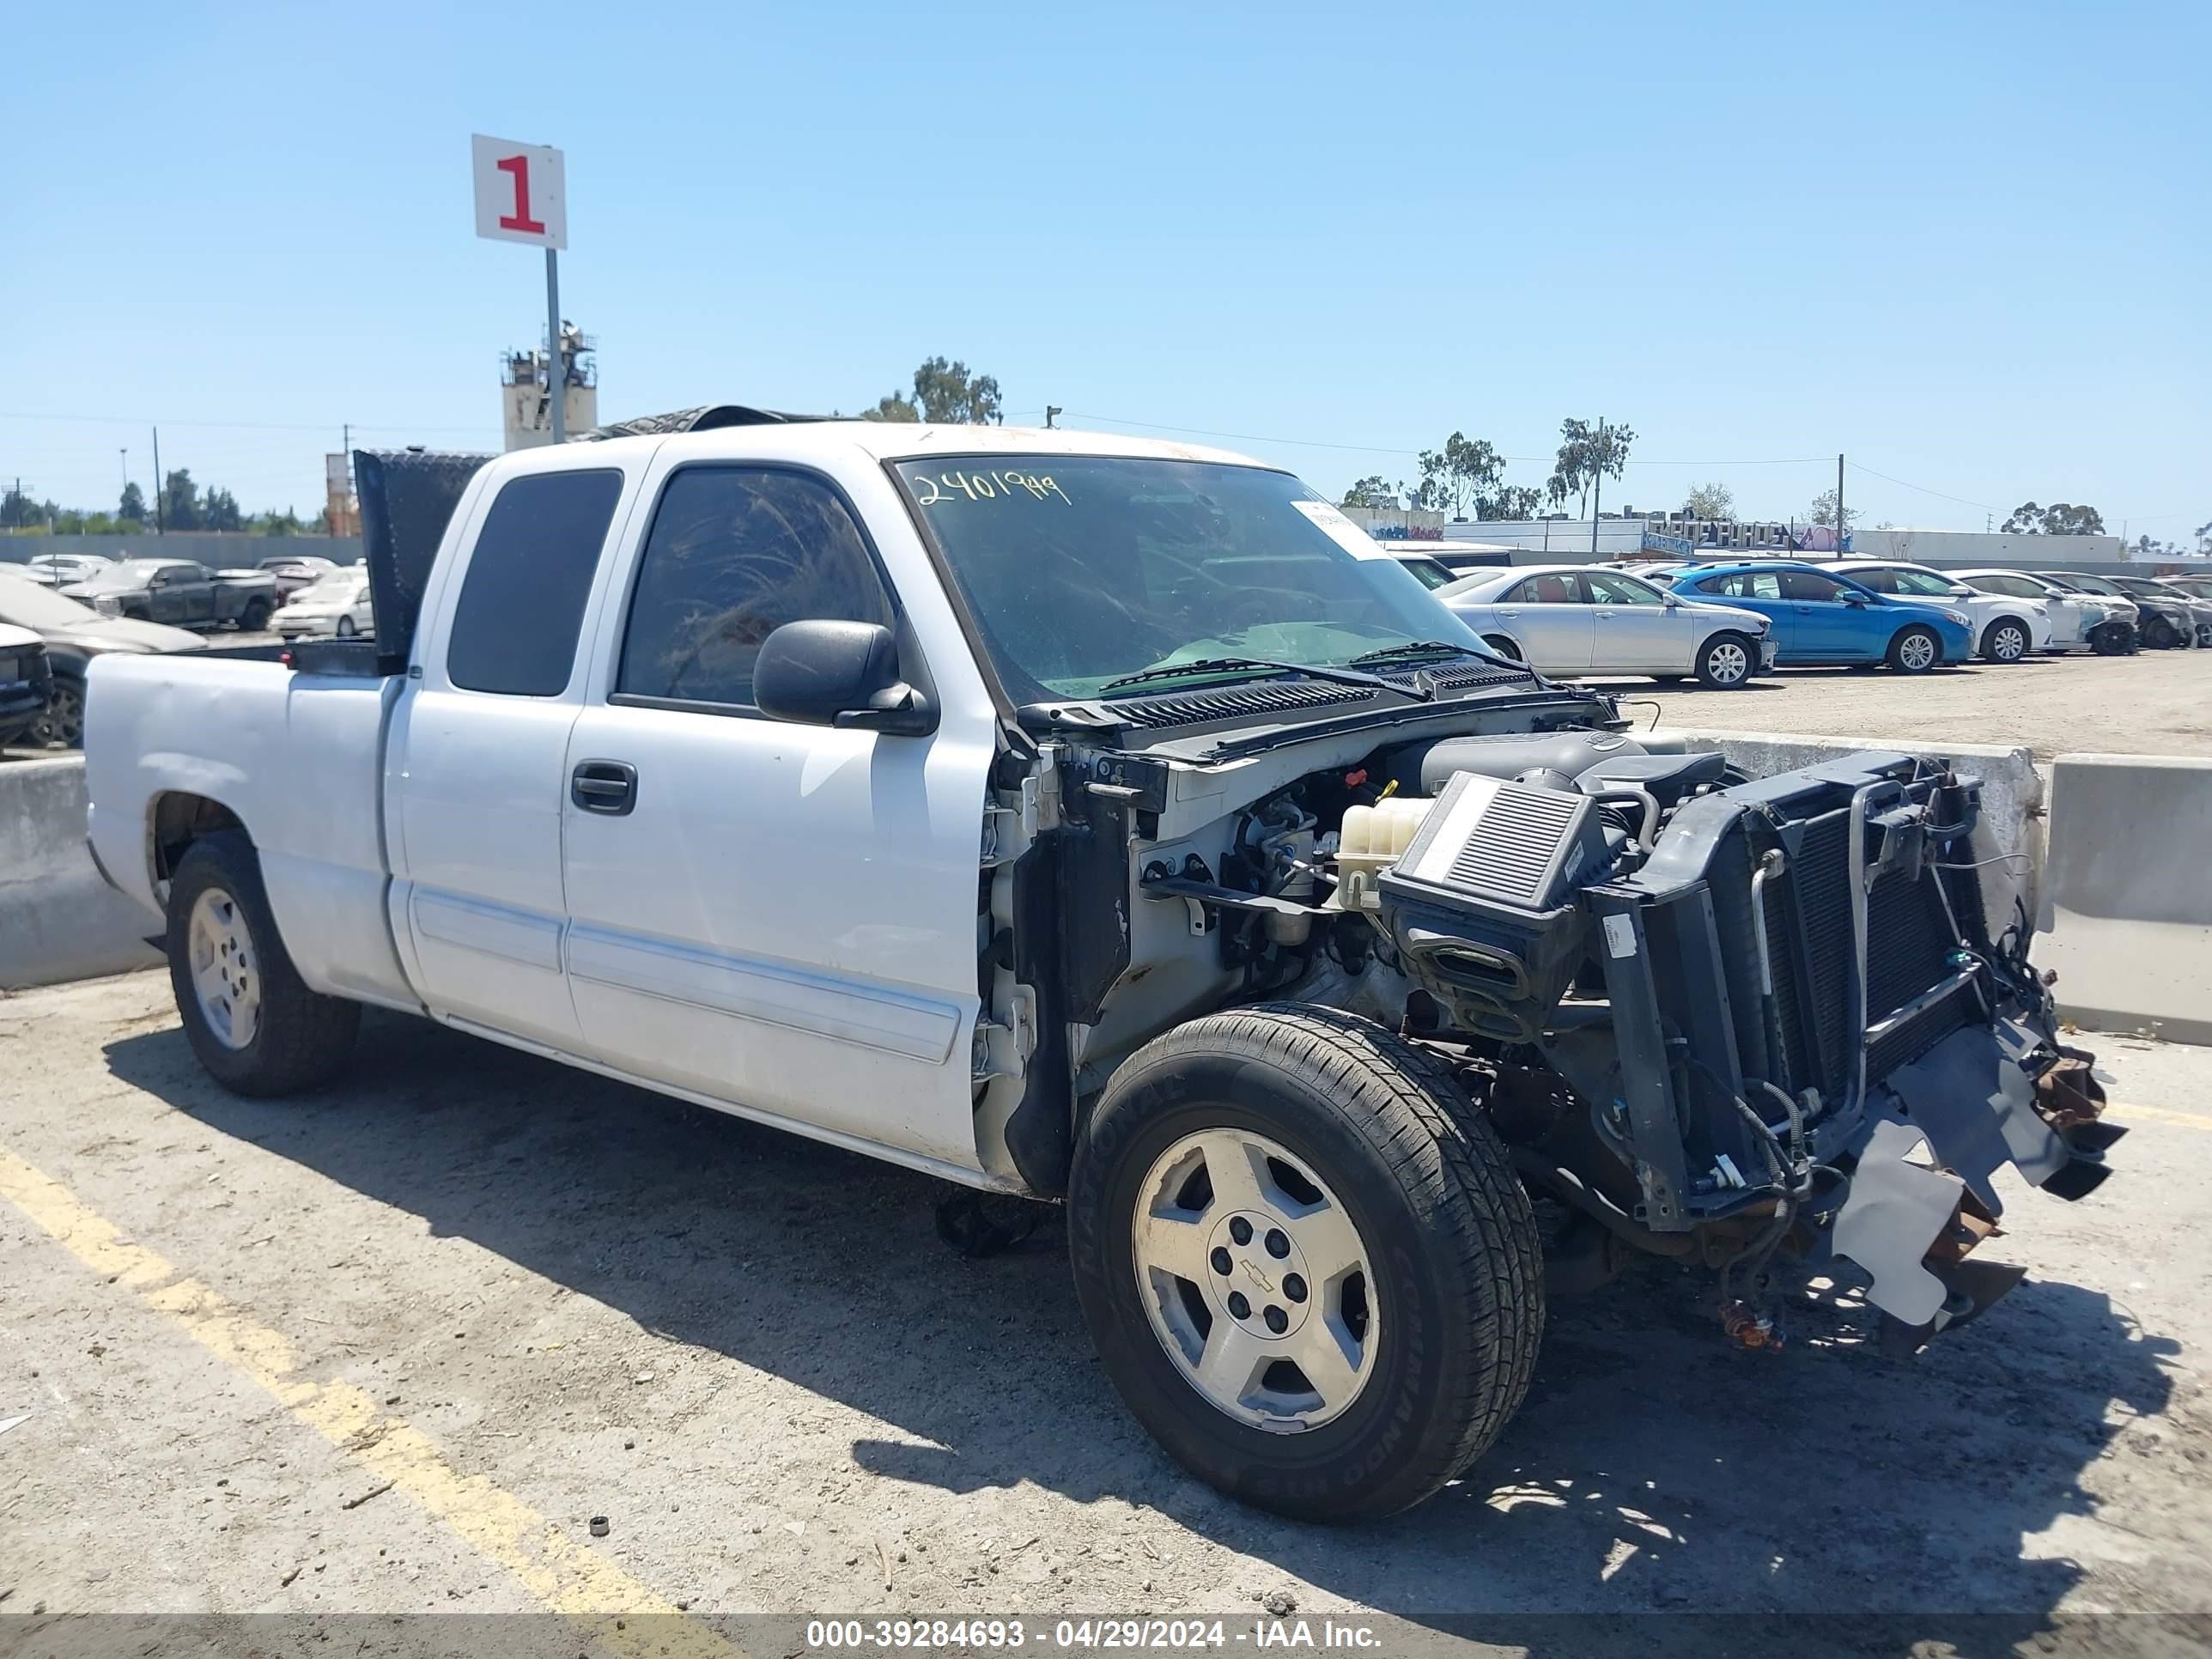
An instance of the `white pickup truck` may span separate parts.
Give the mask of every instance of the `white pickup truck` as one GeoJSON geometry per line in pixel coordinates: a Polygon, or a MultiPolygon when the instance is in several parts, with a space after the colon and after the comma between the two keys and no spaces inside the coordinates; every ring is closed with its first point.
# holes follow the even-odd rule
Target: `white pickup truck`
{"type": "Polygon", "coordinates": [[[1488,1445],[1522,1398],[1552,1288],[1596,1283],[1648,1255],[1714,1269],[1721,1327],[1742,1346],[1779,1346],[1787,1261],[1856,1274],[1905,1349],[1984,1308],[2013,1279],[1965,1253],[1990,1230],[1998,1164],[2069,1197],[2095,1186],[2110,1139],[2011,915],[1985,920],[1977,785],[1941,764],[1887,753],[1753,781],[1711,755],[1645,753],[1607,699],[1502,661],[1293,477],[1225,453],[1096,434],[801,421],[727,407],[501,459],[361,455],[376,640],[301,645],[293,662],[101,656],[91,666],[87,731],[93,850],[109,880],[162,920],[182,1025],[209,1073],[250,1094],[304,1089],[347,1067],[362,1004],[377,1004],[1008,1196],[1065,1202],[1077,1290],[1109,1376],[1171,1454],[1219,1488],[1285,1513],[1334,1520],[1389,1513],[1431,1494],[1488,1445]]]}

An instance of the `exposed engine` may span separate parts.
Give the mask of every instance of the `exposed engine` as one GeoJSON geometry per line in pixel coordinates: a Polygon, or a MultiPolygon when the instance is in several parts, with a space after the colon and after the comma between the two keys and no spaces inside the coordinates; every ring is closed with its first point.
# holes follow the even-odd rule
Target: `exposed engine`
{"type": "Polygon", "coordinates": [[[2101,1153],[2120,1133],[2100,1123],[2085,1057],[2060,1043],[2045,984],[2028,964],[2024,911],[1992,930],[1986,914],[1987,837],[1978,842],[1978,783],[1914,757],[1875,751],[1757,781],[1732,771],[1718,753],[1650,754],[1617,732],[1586,730],[1432,740],[1380,751],[1360,766],[1305,777],[1242,812],[1218,872],[1195,854],[1144,867],[1143,890],[1201,912],[1251,994],[1307,996],[1373,1013],[1444,1051],[1510,1145],[1526,1182],[1573,1218],[1553,1244],[1559,1283],[1601,1281],[1637,1251],[1697,1258],[1720,1272],[1723,1326],[1744,1346],[1779,1346],[1784,1336],[1766,1279],[1778,1256],[1856,1262],[1892,1342],[1908,1350],[1987,1307],[2019,1274],[1966,1259],[2001,1209],[1990,1177],[2007,1161],[2045,1190],[2078,1198],[2104,1178],[2101,1153]]]}

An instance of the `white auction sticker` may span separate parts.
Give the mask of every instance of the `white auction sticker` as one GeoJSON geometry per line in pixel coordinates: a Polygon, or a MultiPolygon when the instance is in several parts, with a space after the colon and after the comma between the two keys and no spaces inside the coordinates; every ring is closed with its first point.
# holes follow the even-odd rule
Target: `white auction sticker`
{"type": "Polygon", "coordinates": [[[1603,927],[1610,956],[1617,959],[1632,958],[1638,953],[1634,926],[1632,918],[1625,913],[1613,913],[1603,917],[1603,927]]]}
{"type": "Polygon", "coordinates": [[[1323,501],[1297,500],[1290,504],[1354,556],[1368,560],[1386,556],[1382,546],[1338,509],[1323,501]]]}

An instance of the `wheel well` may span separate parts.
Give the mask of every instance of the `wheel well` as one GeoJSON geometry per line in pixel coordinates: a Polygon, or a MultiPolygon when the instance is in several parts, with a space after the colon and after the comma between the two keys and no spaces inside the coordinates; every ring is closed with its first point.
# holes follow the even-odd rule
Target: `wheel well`
{"type": "Polygon", "coordinates": [[[1483,636],[1486,644],[1518,661],[1523,655],[1518,645],[1510,635],[1492,633],[1483,636]]]}
{"type": "Polygon", "coordinates": [[[207,836],[226,830],[245,830],[243,823],[228,808],[208,798],[184,792],[168,792],[158,797],[151,808],[151,833],[154,871],[157,879],[168,879],[191,845],[207,836]]]}

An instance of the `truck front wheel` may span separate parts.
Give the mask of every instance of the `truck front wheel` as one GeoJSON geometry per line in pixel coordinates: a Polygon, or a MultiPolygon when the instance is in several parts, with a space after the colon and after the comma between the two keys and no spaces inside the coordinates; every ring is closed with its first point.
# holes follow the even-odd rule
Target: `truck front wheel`
{"type": "Polygon", "coordinates": [[[1492,1443],[1525,1395],[1544,1319],[1540,1237],[1528,1200],[1494,1131],[1434,1060],[1376,1024],[1328,1009],[1272,1005],[1205,1017],[1158,1038],[1115,1072],[1083,1133],[1073,1164],[1068,1210],[1072,1259],[1084,1314],[1109,1376],[1137,1418],[1187,1469],[1231,1496],[1299,1519],[1341,1522],[1388,1515],[1427,1498],[1492,1443]]]}
{"type": "Polygon", "coordinates": [[[361,1019],[358,1003],[317,994],[302,981],[282,941],[265,896],[254,848],[243,833],[227,830],[192,843],[172,878],[167,911],[167,949],[174,998],[188,1041],[204,1068],[222,1085],[241,1095],[264,1097],[289,1093],[324,1081],[346,1065],[361,1019]]]}

